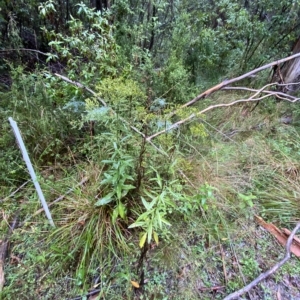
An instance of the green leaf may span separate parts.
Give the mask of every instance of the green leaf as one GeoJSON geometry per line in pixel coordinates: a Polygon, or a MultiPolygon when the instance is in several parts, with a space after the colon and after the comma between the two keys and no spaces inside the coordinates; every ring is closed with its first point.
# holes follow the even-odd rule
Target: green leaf
{"type": "Polygon", "coordinates": [[[104,173],[104,176],[107,177],[100,182],[101,185],[105,184],[112,183],[112,181],[113,177],[110,175],[106,173],[104,173]]]}
{"type": "Polygon", "coordinates": [[[135,189],[135,186],[131,185],[123,185],[123,189],[129,190],[134,189],[135,189]]]}
{"type": "Polygon", "coordinates": [[[145,225],[145,222],[136,222],[132,224],[127,228],[131,229],[132,228],[141,227],[145,225]]]}
{"type": "Polygon", "coordinates": [[[156,221],[157,221],[160,228],[162,229],[162,221],[161,216],[159,210],[156,210],[156,221]]]}
{"type": "Polygon", "coordinates": [[[148,197],[152,199],[156,199],[156,196],[150,193],[146,190],[144,190],[144,192],[148,197]]]}
{"type": "Polygon", "coordinates": [[[100,162],[104,163],[109,164],[113,163],[113,160],[103,160],[100,162]]]}
{"type": "Polygon", "coordinates": [[[118,183],[117,190],[117,196],[118,200],[121,200],[122,190],[122,186],[119,184],[118,183]]]}
{"type": "Polygon", "coordinates": [[[102,206],[107,204],[113,201],[114,200],[113,196],[115,195],[115,192],[112,192],[108,194],[104,197],[99,200],[95,203],[95,206],[102,206]]]}
{"type": "Polygon", "coordinates": [[[120,217],[123,219],[125,219],[125,205],[124,207],[123,203],[120,202],[118,205],[118,209],[120,217]]]}
{"type": "Polygon", "coordinates": [[[163,218],[161,218],[161,221],[166,224],[166,225],[171,226],[171,225],[168,221],[163,218]]]}
{"type": "Polygon", "coordinates": [[[119,211],[117,206],[113,211],[112,218],[112,223],[115,224],[118,216],[119,215],[119,211]]]}
{"type": "Polygon", "coordinates": [[[149,217],[148,216],[152,214],[153,212],[153,210],[148,210],[150,211],[147,211],[140,215],[136,221],[145,220],[149,217]]]}
{"type": "Polygon", "coordinates": [[[159,240],[158,235],[154,230],[153,232],[153,236],[155,241],[157,245],[159,244],[159,240]]]}
{"type": "Polygon", "coordinates": [[[144,245],[147,237],[147,233],[144,233],[144,234],[140,240],[139,245],[141,249],[144,245]]]}
{"type": "Polygon", "coordinates": [[[150,210],[151,208],[150,207],[150,203],[147,202],[144,197],[141,197],[142,202],[144,206],[146,209],[146,210],[150,210]]]}
{"type": "Polygon", "coordinates": [[[152,236],[152,232],[153,228],[152,223],[151,221],[147,230],[148,238],[148,244],[150,244],[152,236]]]}

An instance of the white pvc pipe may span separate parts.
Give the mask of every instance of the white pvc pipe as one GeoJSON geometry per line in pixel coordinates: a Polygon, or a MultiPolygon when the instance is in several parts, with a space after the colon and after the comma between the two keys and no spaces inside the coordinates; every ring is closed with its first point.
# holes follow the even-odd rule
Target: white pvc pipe
{"type": "Polygon", "coordinates": [[[18,127],[16,122],[10,117],[9,116],[9,121],[12,128],[13,128],[14,134],[17,140],[25,162],[26,164],[39,197],[45,212],[50,224],[54,227],[55,227],[52,217],[42,191],[38,181],[34,170],[29,157],[22,138],[18,127]]]}

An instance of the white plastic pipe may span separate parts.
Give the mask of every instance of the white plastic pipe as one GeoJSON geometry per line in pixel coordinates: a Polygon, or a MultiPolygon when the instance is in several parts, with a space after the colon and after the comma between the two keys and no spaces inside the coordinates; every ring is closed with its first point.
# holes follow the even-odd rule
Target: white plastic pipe
{"type": "Polygon", "coordinates": [[[34,170],[29,157],[22,138],[18,127],[16,122],[10,117],[8,119],[13,130],[23,156],[23,158],[26,164],[39,197],[43,207],[50,224],[54,227],[55,227],[52,217],[42,191],[38,181],[34,170]]]}

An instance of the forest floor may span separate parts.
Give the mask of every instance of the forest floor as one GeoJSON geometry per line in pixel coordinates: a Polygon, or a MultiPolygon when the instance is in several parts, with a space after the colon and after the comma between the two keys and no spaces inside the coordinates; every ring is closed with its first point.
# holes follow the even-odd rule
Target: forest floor
{"type": "MultiPolygon", "coordinates": [[[[217,135],[213,128],[208,143],[201,140],[193,145],[193,149],[187,157],[191,164],[190,179],[193,185],[213,187],[214,196],[208,199],[206,208],[189,214],[185,220],[170,219],[172,226],[170,232],[162,235],[159,245],[153,243],[141,262],[141,252],[138,246],[139,236],[128,236],[128,250],[104,256],[98,266],[89,266],[89,281],[84,288],[75,278],[78,274],[72,264],[66,267],[64,263],[69,250],[64,253],[57,244],[51,244],[51,229],[41,214],[14,230],[9,237],[9,248],[4,267],[5,284],[0,295],[0,299],[149,299],[222,299],[227,295],[239,289],[273,266],[285,256],[285,250],[272,235],[257,223],[255,217],[257,215],[281,228],[288,227],[291,231],[299,218],[300,172],[300,141],[297,124],[298,113],[294,113],[294,123],[287,125],[277,120],[291,107],[284,104],[276,104],[276,108],[271,117],[265,112],[274,107],[274,102],[251,111],[252,107],[243,106],[207,116],[217,129],[217,135]],[[87,296],[87,291],[95,291],[87,296]]],[[[300,266],[299,261],[293,254],[291,259],[278,271],[238,299],[262,300],[260,299],[295,300],[300,299],[300,266]]],[[[27,187],[14,195],[11,202],[2,195],[5,201],[1,204],[0,211],[2,218],[0,229],[3,237],[7,234],[8,225],[13,217],[13,205],[27,207],[27,217],[40,208],[31,186],[30,193],[27,187]]]]}

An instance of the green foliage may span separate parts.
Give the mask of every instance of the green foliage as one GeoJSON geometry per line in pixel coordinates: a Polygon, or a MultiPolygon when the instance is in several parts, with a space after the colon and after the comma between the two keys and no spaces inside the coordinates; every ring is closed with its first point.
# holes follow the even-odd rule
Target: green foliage
{"type": "Polygon", "coordinates": [[[56,12],[54,0],[49,0],[45,2],[40,4],[39,8],[39,12],[42,17],[45,18],[47,16],[48,16],[53,13],[57,13],[56,12]]]}
{"type": "MultiPolygon", "coordinates": [[[[168,251],[168,244],[174,236],[187,240],[180,251],[180,256],[184,257],[184,252],[205,253],[213,243],[227,240],[230,226],[240,222],[239,216],[251,218],[256,210],[261,210],[264,214],[288,222],[299,213],[297,178],[298,143],[294,132],[281,127],[277,132],[282,137],[266,145],[261,142],[266,138],[258,135],[254,124],[249,124],[249,132],[259,136],[254,141],[250,138],[240,144],[234,139],[226,139],[225,129],[243,127],[232,116],[232,111],[224,110],[221,114],[202,116],[195,122],[168,130],[175,122],[198,112],[200,107],[180,109],[175,116],[167,117],[169,113],[195,96],[201,89],[226,76],[236,74],[258,65],[279,53],[287,53],[288,43],[297,35],[296,22],[299,13],[296,5],[291,8],[291,1],[271,2],[193,1],[136,1],[115,0],[110,11],[97,11],[87,5],[88,1],[78,4],[74,1],[45,1],[39,4],[31,0],[32,7],[20,9],[21,4],[16,4],[16,15],[11,13],[10,1],[5,1],[5,13],[0,10],[0,27],[5,34],[1,48],[25,46],[22,31],[24,25],[34,21],[35,50],[46,49],[49,53],[42,59],[38,54],[33,63],[28,62],[32,71],[38,61],[44,67],[31,72],[21,66],[10,65],[12,84],[8,91],[1,93],[0,110],[1,129],[0,146],[0,181],[9,192],[28,176],[7,120],[10,115],[17,121],[32,159],[38,169],[67,165],[62,175],[51,177],[47,171],[43,183],[48,198],[53,200],[78,182],[82,177],[88,177],[87,183],[76,188],[52,209],[57,227],[52,233],[46,232],[48,242],[43,250],[29,251],[27,262],[49,267],[56,276],[62,269],[68,271],[81,292],[89,289],[96,276],[101,276],[101,288],[106,284],[105,297],[111,284],[122,290],[116,299],[130,293],[130,283],[145,266],[133,271],[140,249],[146,249],[153,241],[160,247],[158,251],[168,251]],[[75,86],[55,76],[57,64],[61,67],[60,72],[75,82],[75,86]],[[65,178],[66,187],[53,191],[60,176],[65,178]],[[149,143],[146,137],[161,130],[167,131],[149,143]],[[110,279],[104,278],[106,265],[113,271],[110,279]],[[136,256],[125,268],[127,256],[136,256]],[[182,231],[189,224],[189,234],[182,231]],[[86,94],[94,89],[96,95],[86,94]],[[43,24],[42,34],[37,30],[43,24]],[[206,120],[213,124],[207,128],[206,120]],[[39,14],[31,8],[38,7],[39,14]],[[258,168],[268,165],[264,170],[258,168]],[[277,46],[283,40],[283,45],[277,46]]],[[[254,258],[243,255],[240,261],[247,276],[252,276],[258,268],[254,258]]],[[[151,282],[157,284],[159,293],[166,293],[161,285],[168,284],[167,273],[154,270],[151,282]]],[[[27,196],[31,205],[23,213],[31,217],[33,207],[37,206],[37,197],[32,192],[27,196]]],[[[199,277],[207,285],[211,285],[209,271],[199,277]]],[[[241,282],[237,280],[228,283],[227,290],[237,288],[241,282]]],[[[9,288],[19,292],[14,286],[14,275],[9,275],[9,288]]],[[[33,272],[29,272],[25,286],[33,284],[33,272]]],[[[221,269],[220,260],[216,259],[213,269],[221,269]]],[[[268,105],[269,114],[275,109],[276,104],[268,105]]],[[[156,289],[149,284],[144,290],[156,289]]],[[[21,275],[26,277],[26,271],[22,269],[21,275]]],[[[222,97],[213,100],[224,102],[222,97]]],[[[5,212],[11,212],[11,208],[5,208],[5,212]]],[[[19,241],[27,246],[25,239],[19,241]]],[[[8,64],[0,70],[6,71],[8,64]]]]}
{"type": "Polygon", "coordinates": [[[65,159],[64,155],[68,150],[66,146],[80,134],[72,129],[69,123],[73,116],[56,107],[49,96],[45,84],[45,80],[42,76],[34,74],[23,74],[24,69],[20,67],[13,70],[11,74],[14,80],[10,92],[1,94],[0,113],[2,134],[0,139],[1,151],[2,152],[0,165],[1,171],[1,181],[8,182],[12,180],[21,180],[27,177],[24,172],[24,164],[21,158],[22,156],[15,142],[15,138],[8,122],[8,117],[13,117],[17,122],[22,134],[26,148],[32,161],[41,165],[46,164],[50,165],[65,159]]]}
{"type": "Polygon", "coordinates": [[[142,249],[147,239],[148,245],[153,238],[158,245],[159,242],[158,231],[162,231],[164,225],[172,225],[164,218],[167,214],[172,212],[175,207],[175,203],[182,197],[179,192],[183,188],[177,181],[171,181],[166,187],[163,182],[161,177],[154,169],[156,176],[148,180],[156,185],[156,187],[152,187],[151,192],[149,192],[145,189],[142,193],[146,196],[141,196],[141,200],[146,211],[138,216],[137,220],[128,227],[130,228],[141,227],[143,230],[140,240],[139,244],[142,249]]]}
{"type": "Polygon", "coordinates": [[[139,84],[131,79],[127,79],[121,77],[117,78],[107,78],[101,81],[96,87],[99,96],[105,100],[116,112],[120,116],[128,117],[133,122],[138,120],[136,119],[140,117],[138,114],[139,109],[145,105],[146,100],[146,96],[139,84]]]}
{"type": "Polygon", "coordinates": [[[105,160],[101,162],[111,167],[104,174],[104,179],[100,183],[104,196],[95,203],[95,206],[102,206],[112,202],[116,204],[112,214],[112,221],[114,225],[118,217],[125,220],[127,212],[124,203],[124,199],[131,190],[136,188],[130,183],[134,183],[134,179],[131,175],[134,169],[134,161],[131,156],[124,154],[117,148],[117,144],[114,142],[114,152],[112,155],[111,159],[105,160]]]}
{"type": "MultiPolygon", "coordinates": [[[[117,49],[112,32],[112,27],[109,23],[109,15],[96,12],[82,3],[77,5],[78,9],[77,13],[78,18],[72,17],[68,24],[68,31],[64,33],[59,33],[53,30],[49,30],[44,26],[43,31],[49,42],[52,51],[61,62],[65,62],[69,78],[77,80],[80,79],[87,83],[94,82],[96,73],[98,80],[106,75],[115,75],[116,71],[115,66],[117,49]]],[[[51,59],[55,58],[52,53],[51,59]]]]}

